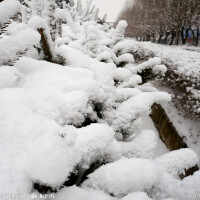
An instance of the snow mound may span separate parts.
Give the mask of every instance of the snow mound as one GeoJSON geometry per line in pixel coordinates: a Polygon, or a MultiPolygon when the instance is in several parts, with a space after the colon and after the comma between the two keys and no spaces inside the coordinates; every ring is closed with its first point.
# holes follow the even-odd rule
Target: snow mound
{"type": "Polygon", "coordinates": [[[117,100],[121,102],[124,101],[125,101],[134,96],[142,92],[140,91],[142,90],[140,90],[136,88],[117,88],[116,92],[116,96],[117,100]]]}
{"type": "Polygon", "coordinates": [[[114,70],[112,74],[113,79],[117,80],[118,81],[125,81],[129,80],[132,74],[128,69],[122,68],[118,68],[114,70]]]}
{"type": "Polygon", "coordinates": [[[4,0],[4,1],[0,3],[0,26],[9,21],[11,17],[12,19],[16,14],[20,12],[20,5],[19,1],[15,0],[4,0]]]}
{"type": "Polygon", "coordinates": [[[150,113],[150,109],[153,104],[154,103],[167,102],[171,100],[171,96],[168,94],[164,92],[151,92],[153,93],[145,92],[138,94],[124,102],[120,104],[118,108],[116,110],[115,115],[114,113],[113,126],[114,126],[116,131],[120,132],[129,133],[133,134],[135,131],[131,127],[131,125],[137,118],[150,113]]]}
{"type": "Polygon", "coordinates": [[[148,196],[146,193],[142,192],[138,192],[136,193],[132,193],[128,195],[121,199],[122,200],[153,200],[149,197],[148,196]]]}
{"type": "Polygon", "coordinates": [[[86,161],[90,163],[92,158],[94,159],[95,158],[102,154],[104,150],[105,149],[112,143],[114,136],[114,132],[112,128],[105,124],[91,124],[90,126],[84,127],[77,130],[78,134],[77,139],[77,148],[82,152],[84,161],[86,161]]]}
{"type": "Polygon", "coordinates": [[[199,163],[199,160],[197,155],[193,150],[189,149],[181,149],[179,150],[173,151],[162,156],[156,159],[156,163],[163,169],[174,176],[178,175],[176,174],[184,173],[184,169],[186,170],[192,167],[193,167],[199,163]]]}
{"type": "Polygon", "coordinates": [[[38,32],[37,32],[32,29],[29,28],[21,31],[12,36],[5,37],[0,40],[0,47],[1,45],[0,54],[0,64],[6,64],[13,61],[13,60],[17,59],[18,55],[18,54],[22,53],[31,46],[36,45],[38,44],[40,40],[40,36],[38,32]],[[17,44],[19,45],[14,45],[17,44]],[[20,40],[20,44],[19,42],[20,40]]]}
{"type": "Polygon", "coordinates": [[[59,186],[66,181],[71,171],[72,172],[75,165],[80,161],[81,157],[79,152],[72,146],[67,145],[62,137],[54,136],[49,135],[42,138],[33,144],[27,155],[27,170],[30,177],[33,182],[38,182],[46,185],[46,184],[54,187],[59,186]]]}
{"type": "Polygon", "coordinates": [[[180,199],[189,200],[193,198],[195,199],[196,197],[198,200],[198,194],[200,194],[200,190],[199,186],[200,182],[200,172],[198,171],[199,172],[195,172],[193,176],[186,177],[179,185],[176,190],[176,198],[182,200],[180,199]]]}
{"type": "Polygon", "coordinates": [[[68,199],[66,200],[94,200],[95,197],[95,200],[114,200],[116,199],[112,197],[107,194],[103,193],[105,192],[89,189],[80,188],[75,186],[73,186],[71,187],[65,188],[58,192],[59,193],[55,195],[56,200],[62,200],[66,198],[68,199]]]}
{"type": "Polygon", "coordinates": [[[157,66],[153,67],[153,73],[158,74],[160,74],[164,76],[167,71],[167,67],[164,65],[155,65],[157,66]]]}
{"type": "Polygon", "coordinates": [[[121,142],[121,148],[124,156],[128,157],[129,158],[135,157],[142,158],[146,158],[148,159],[153,158],[154,152],[155,154],[155,150],[157,143],[157,139],[156,135],[153,131],[149,130],[144,130],[130,142],[121,142]]]}
{"type": "Polygon", "coordinates": [[[20,86],[22,86],[22,85],[25,80],[25,76],[21,73],[20,74],[19,70],[14,67],[7,66],[3,66],[1,67],[0,68],[0,89],[7,88],[12,88],[20,86]]]}
{"type": "Polygon", "coordinates": [[[88,181],[87,179],[83,184],[86,188],[86,186],[97,189],[103,190],[111,194],[118,195],[116,196],[120,196],[133,192],[142,191],[146,189],[150,189],[153,185],[157,183],[159,179],[159,173],[156,166],[153,162],[149,160],[136,158],[131,158],[133,159],[122,159],[117,161],[113,163],[107,164],[103,166],[96,170],[93,174],[89,175],[88,181]]]}
{"type": "MultiPolygon", "coordinates": [[[[157,57],[153,57],[155,58],[150,58],[149,60],[142,63],[137,66],[138,67],[133,68],[134,71],[141,72],[146,69],[153,68],[156,66],[161,64],[161,58],[157,57]]],[[[158,66],[156,69],[157,69],[156,71],[158,70],[158,66]]],[[[162,69],[163,71],[163,68],[162,69]]]]}

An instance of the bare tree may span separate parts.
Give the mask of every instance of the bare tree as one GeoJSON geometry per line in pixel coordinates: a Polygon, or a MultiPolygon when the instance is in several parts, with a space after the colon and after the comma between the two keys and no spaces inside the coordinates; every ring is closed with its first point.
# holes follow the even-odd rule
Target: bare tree
{"type": "Polygon", "coordinates": [[[193,44],[198,45],[199,24],[200,8],[200,0],[136,0],[131,4],[127,3],[126,7],[122,10],[117,19],[116,23],[121,20],[127,20],[129,25],[125,36],[134,37],[139,40],[146,41],[150,41],[160,43],[164,37],[164,43],[167,44],[167,43],[171,45],[174,44],[178,45],[181,37],[182,44],[186,44],[187,39],[190,31],[192,31],[193,35],[193,44]],[[169,36],[170,36],[170,40],[168,41],[169,36]]]}

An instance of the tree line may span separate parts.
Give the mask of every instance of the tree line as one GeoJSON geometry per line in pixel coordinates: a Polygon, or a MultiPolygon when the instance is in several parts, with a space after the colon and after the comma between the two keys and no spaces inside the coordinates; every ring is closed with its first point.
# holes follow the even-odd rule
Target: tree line
{"type": "Polygon", "coordinates": [[[129,25],[126,32],[126,37],[133,37],[140,41],[150,41],[154,42],[167,44],[171,45],[173,44],[178,45],[180,42],[185,45],[190,33],[193,39],[192,43],[197,46],[199,43],[199,38],[198,36],[200,32],[199,30],[200,22],[200,0],[135,0],[131,2],[127,2],[125,8],[121,12],[117,18],[116,23],[122,19],[127,21],[129,25]]]}

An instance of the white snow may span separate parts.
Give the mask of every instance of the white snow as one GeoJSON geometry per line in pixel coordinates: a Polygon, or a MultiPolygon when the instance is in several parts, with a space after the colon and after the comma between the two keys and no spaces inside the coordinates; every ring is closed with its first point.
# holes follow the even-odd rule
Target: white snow
{"type": "MultiPolygon", "coordinates": [[[[161,64],[161,59],[158,57],[153,57],[155,58],[151,58],[147,61],[143,62],[143,63],[138,65],[137,67],[132,69],[133,70],[138,72],[142,72],[143,70],[151,68],[153,69],[157,72],[159,70],[160,70],[160,68],[158,69],[156,66],[161,64]],[[154,69],[154,66],[155,67],[157,68],[154,69]]],[[[163,67],[162,70],[163,72],[163,67]]]]}
{"type": "Polygon", "coordinates": [[[56,200],[62,200],[66,198],[69,200],[94,200],[95,197],[95,200],[114,200],[116,199],[107,194],[101,191],[93,190],[89,189],[85,189],[74,186],[71,187],[62,189],[55,197],[56,200]]]}
{"type": "Polygon", "coordinates": [[[32,181],[39,182],[43,184],[47,184],[51,186],[58,186],[65,182],[70,172],[72,172],[75,165],[80,162],[81,156],[80,152],[72,146],[68,146],[63,138],[55,135],[55,136],[46,135],[37,140],[37,142],[33,143],[27,155],[27,172],[32,181]]]}
{"type": "Polygon", "coordinates": [[[8,66],[2,66],[0,69],[0,89],[5,88],[13,88],[18,87],[22,85],[23,85],[23,84],[25,80],[25,76],[21,73],[20,72],[19,70],[14,67],[8,66]]]}
{"type": "MultiPolygon", "coordinates": [[[[162,106],[165,110],[170,120],[178,132],[180,136],[184,137],[185,138],[185,142],[189,148],[190,148],[196,152],[200,159],[200,140],[198,136],[199,134],[200,126],[199,119],[198,119],[195,121],[191,119],[190,120],[190,116],[184,117],[186,116],[182,116],[182,115],[178,109],[176,109],[172,103],[167,103],[166,105],[162,105],[162,106]]],[[[163,90],[166,90],[164,87],[163,90]]]]}
{"type": "Polygon", "coordinates": [[[128,69],[122,68],[118,68],[114,70],[112,74],[112,76],[114,80],[123,81],[127,81],[131,78],[132,74],[128,69]]]}
{"type": "Polygon", "coordinates": [[[153,71],[155,74],[159,74],[160,73],[163,77],[167,71],[167,69],[165,65],[155,65],[157,66],[153,67],[153,71]]]}
{"type": "Polygon", "coordinates": [[[119,106],[114,114],[113,125],[115,128],[115,130],[122,131],[131,132],[129,133],[134,134],[135,130],[131,126],[132,122],[139,117],[150,114],[150,109],[152,104],[156,102],[156,103],[163,102],[167,102],[171,100],[171,98],[169,94],[160,92],[154,92],[150,93],[146,92],[144,93],[140,93],[124,102],[119,106]]]}
{"type": "Polygon", "coordinates": [[[152,200],[146,193],[142,192],[135,192],[133,193],[132,193],[128,195],[121,199],[124,200],[152,200]]]}
{"type": "Polygon", "coordinates": [[[169,151],[166,146],[162,141],[160,138],[158,131],[155,127],[152,120],[149,116],[143,116],[142,119],[142,129],[146,130],[144,129],[152,130],[156,135],[157,139],[157,143],[153,157],[155,158],[165,154],[169,152],[169,151]]]}
{"type": "Polygon", "coordinates": [[[157,138],[156,134],[152,131],[148,130],[144,130],[130,142],[121,142],[121,148],[124,156],[130,158],[136,157],[137,158],[145,158],[150,159],[154,157],[155,151],[159,151],[159,149],[156,149],[157,143],[157,138]]]}
{"type": "MultiPolygon", "coordinates": [[[[139,49],[139,45],[134,41],[125,39],[124,34],[127,23],[123,21],[119,22],[116,29],[112,28],[106,23],[102,25],[97,23],[97,8],[91,8],[91,1],[87,3],[86,9],[82,9],[79,2],[78,12],[74,6],[64,5],[64,9],[56,9],[56,15],[47,16],[53,8],[54,1],[44,1],[44,6],[40,1],[36,1],[23,11],[22,19],[18,17],[10,24],[2,35],[0,41],[0,144],[0,194],[25,194],[27,200],[31,199],[31,195],[39,195],[39,191],[33,187],[34,183],[47,186],[58,190],[55,196],[56,200],[68,199],[73,200],[147,200],[154,199],[161,200],[172,199],[177,200],[190,197],[188,189],[196,196],[199,192],[199,172],[181,181],[177,176],[185,170],[199,163],[197,155],[190,149],[183,149],[169,153],[165,146],[158,137],[158,133],[149,117],[153,103],[162,103],[163,105],[171,100],[171,96],[165,92],[160,92],[149,83],[143,84],[141,75],[136,74],[142,70],[151,68],[155,73],[165,74],[166,68],[162,63],[161,55],[138,65],[131,53],[134,49],[139,49]],[[37,28],[42,28],[53,56],[52,63],[45,61],[44,50],[40,41],[41,37],[37,28]],[[52,29],[49,23],[54,22],[54,17],[62,23],[61,28],[63,34],[58,37],[56,31],[52,29]],[[63,186],[66,181],[72,182],[72,186],[63,186]],[[52,30],[55,32],[55,43],[52,39],[52,30]],[[64,61],[62,66],[53,62],[64,61]]],[[[4,0],[0,5],[0,23],[6,22],[18,12],[20,2],[13,0],[4,0]],[[2,5],[7,8],[2,14],[2,5]],[[11,6],[8,12],[7,5],[11,6]]]]}
{"type": "Polygon", "coordinates": [[[132,54],[126,53],[127,54],[120,55],[117,59],[117,63],[119,64],[123,62],[130,63],[134,63],[134,59],[132,54]]]}
{"type": "Polygon", "coordinates": [[[165,155],[163,155],[160,157],[156,158],[156,163],[162,168],[166,171],[174,176],[181,173],[184,169],[186,170],[192,167],[193,167],[199,163],[199,161],[198,157],[196,153],[190,149],[179,149],[181,150],[173,151],[165,155]]]}
{"type": "Polygon", "coordinates": [[[8,36],[1,39],[0,42],[1,49],[0,50],[0,63],[1,65],[4,64],[11,62],[16,59],[18,54],[23,53],[28,47],[39,44],[40,38],[40,34],[35,31],[29,28],[27,28],[27,29],[19,31],[19,32],[12,36],[8,36]],[[19,45],[16,45],[17,44],[19,45]]]}
{"type": "Polygon", "coordinates": [[[77,147],[81,152],[83,155],[84,162],[87,162],[92,163],[94,158],[98,157],[99,155],[103,154],[103,151],[112,143],[114,135],[114,132],[112,128],[105,124],[91,124],[90,126],[84,127],[77,130],[78,134],[77,139],[77,147]]]}
{"type": "Polygon", "coordinates": [[[115,195],[121,196],[134,191],[136,192],[138,191],[142,191],[146,189],[150,189],[153,185],[157,183],[159,179],[159,172],[156,167],[155,163],[149,160],[137,158],[133,158],[129,159],[122,159],[117,161],[113,163],[108,164],[96,170],[93,174],[89,175],[89,179],[84,182],[84,186],[91,187],[96,189],[100,189],[115,195]]]}
{"type": "Polygon", "coordinates": [[[16,14],[20,13],[20,5],[22,5],[18,2],[20,1],[14,0],[4,0],[4,1],[0,3],[0,26],[1,26],[5,23],[9,21],[11,17],[12,18],[15,17],[16,14]]]}

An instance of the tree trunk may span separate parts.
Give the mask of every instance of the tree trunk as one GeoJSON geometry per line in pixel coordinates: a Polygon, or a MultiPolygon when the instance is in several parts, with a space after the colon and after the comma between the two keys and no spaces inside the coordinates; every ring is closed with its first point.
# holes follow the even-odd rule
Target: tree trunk
{"type": "Polygon", "coordinates": [[[195,37],[195,33],[193,29],[192,31],[193,39],[193,44],[194,46],[198,46],[199,40],[199,27],[197,27],[197,32],[195,37]]]}
{"type": "Polygon", "coordinates": [[[198,46],[199,40],[199,34],[200,30],[199,32],[199,27],[197,27],[197,33],[195,45],[198,46]]]}
{"type": "Polygon", "coordinates": [[[179,27],[178,25],[176,29],[175,40],[175,45],[178,45],[179,41],[179,36],[180,30],[179,32],[179,27]]]}
{"type": "Polygon", "coordinates": [[[174,28],[171,32],[171,40],[169,44],[169,45],[173,45],[174,39],[176,36],[176,31],[174,31],[174,28]]]}
{"type": "Polygon", "coordinates": [[[52,62],[53,57],[50,47],[48,40],[44,32],[44,30],[45,29],[41,28],[39,29],[38,30],[39,34],[40,32],[41,38],[41,45],[43,52],[45,56],[45,60],[51,62],[52,62]]]}
{"type": "Polygon", "coordinates": [[[161,31],[159,34],[159,38],[157,42],[159,45],[161,42],[161,40],[163,36],[163,33],[161,31]]]}
{"type": "Polygon", "coordinates": [[[155,31],[153,31],[152,35],[153,39],[153,43],[157,42],[156,41],[155,36],[155,31]]]}
{"type": "Polygon", "coordinates": [[[189,28],[186,29],[186,33],[184,37],[184,25],[181,30],[181,34],[182,44],[185,45],[187,41],[189,30],[189,28]]]}
{"type": "Polygon", "coordinates": [[[166,34],[164,40],[165,46],[167,44],[167,40],[170,34],[170,32],[166,31],[166,34]]]}
{"type": "Polygon", "coordinates": [[[147,34],[146,39],[146,41],[150,41],[150,34],[147,34]]]}
{"type": "Polygon", "coordinates": [[[194,30],[192,30],[193,42],[194,47],[195,46],[196,40],[195,34],[194,30]]]}

